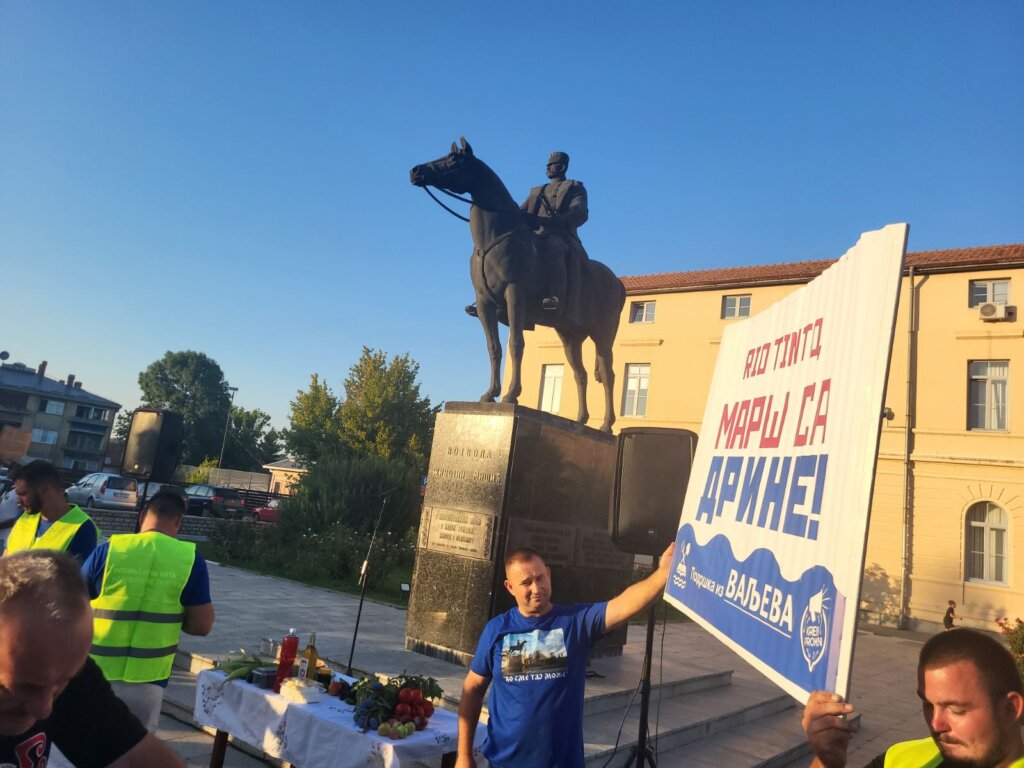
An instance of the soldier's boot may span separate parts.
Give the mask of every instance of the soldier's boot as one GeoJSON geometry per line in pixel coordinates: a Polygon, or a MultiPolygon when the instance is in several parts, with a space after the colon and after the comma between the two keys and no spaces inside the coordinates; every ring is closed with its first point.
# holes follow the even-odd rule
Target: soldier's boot
{"type": "Polygon", "coordinates": [[[551,296],[543,299],[541,303],[542,307],[545,311],[556,311],[560,307],[558,296],[551,296]]]}
{"type": "Polygon", "coordinates": [[[475,303],[467,305],[464,309],[466,314],[472,317],[478,317],[478,311],[475,303]]]}

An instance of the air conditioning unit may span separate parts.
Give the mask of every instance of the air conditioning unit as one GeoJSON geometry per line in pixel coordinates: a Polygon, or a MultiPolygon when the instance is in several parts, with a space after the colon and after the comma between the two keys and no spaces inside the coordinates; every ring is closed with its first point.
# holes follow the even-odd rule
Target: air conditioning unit
{"type": "Polygon", "coordinates": [[[1007,305],[995,302],[983,302],[978,305],[979,317],[985,321],[1001,321],[1006,319],[1007,315],[1007,305]]]}

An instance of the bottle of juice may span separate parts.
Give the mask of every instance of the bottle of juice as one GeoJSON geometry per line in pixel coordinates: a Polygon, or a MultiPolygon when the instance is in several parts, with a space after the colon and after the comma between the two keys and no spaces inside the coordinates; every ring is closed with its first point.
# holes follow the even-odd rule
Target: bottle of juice
{"type": "Polygon", "coordinates": [[[282,682],[293,674],[293,667],[298,648],[299,638],[294,628],[282,639],[278,669],[273,690],[279,694],[282,682]]]}
{"type": "Polygon", "coordinates": [[[319,655],[315,643],[317,633],[313,632],[307,645],[302,653],[302,657],[299,663],[299,678],[315,679],[317,674],[317,664],[319,659],[319,655]]]}

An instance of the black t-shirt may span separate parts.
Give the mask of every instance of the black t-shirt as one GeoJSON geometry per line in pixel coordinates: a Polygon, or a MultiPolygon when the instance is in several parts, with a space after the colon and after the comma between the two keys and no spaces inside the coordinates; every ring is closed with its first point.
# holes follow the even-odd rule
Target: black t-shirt
{"type": "Polygon", "coordinates": [[[90,658],[56,700],[50,718],[40,722],[19,736],[0,736],[0,766],[9,765],[19,768],[40,768],[48,757],[51,743],[56,743],[70,762],[80,768],[103,768],[121,757],[145,737],[146,729],[114,694],[98,667],[90,658]]]}

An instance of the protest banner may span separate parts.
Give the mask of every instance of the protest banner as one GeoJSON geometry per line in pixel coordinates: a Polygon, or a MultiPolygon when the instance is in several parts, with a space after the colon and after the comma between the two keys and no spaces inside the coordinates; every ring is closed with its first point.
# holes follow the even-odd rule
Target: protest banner
{"type": "Polygon", "coordinates": [[[679,524],[666,598],[803,703],[812,690],[824,689],[847,693],[884,396],[908,230],[906,224],[894,224],[862,235],[856,245],[815,280],[753,317],[725,328],[679,524]]]}

